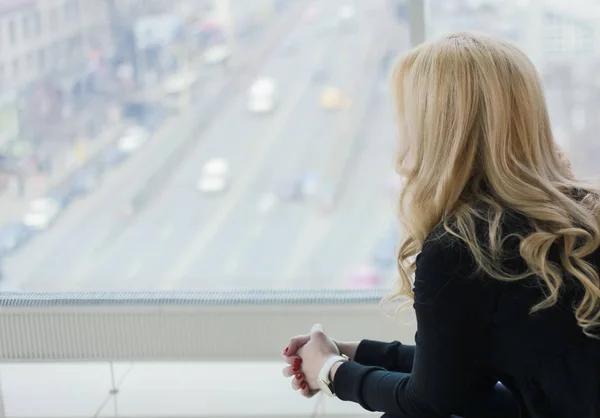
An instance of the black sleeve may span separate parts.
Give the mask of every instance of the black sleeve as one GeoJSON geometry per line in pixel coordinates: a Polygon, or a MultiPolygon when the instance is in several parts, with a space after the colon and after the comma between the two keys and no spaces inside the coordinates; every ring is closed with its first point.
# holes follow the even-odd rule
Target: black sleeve
{"type": "Polygon", "coordinates": [[[477,384],[483,378],[476,363],[483,334],[489,323],[493,301],[492,292],[479,280],[473,277],[474,263],[467,249],[456,243],[440,240],[427,241],[418,257],[415,281],[415,307],[417,323],[416,347],[412,374],[387,371],[381,368],[364,366],[354,362],[346,362],[338,368],[334,381],[334,389],[340,399],[357,402],[367,410],[384,412],[396,417],[419,418],[447,417],[459,411],[473,398],[477,396],[477,384]]]}
{"type": "MultiPolygon", "coordinates": [[[[377,366],[389,371],[408,373],[412,372],[415,350],[415,345],[406,345],[396,341],[390,343],[365,339],[360,342],[353,360],[362,365],[369,366],[377,366]]],[[[482,373],[474,384],[479,392],[485,392],[495,387],[498,380],[492,376],[482,373]]]]}
{"type": "Polygon", "coordinates": [[[369,366],[374,366],[381,367],[389,371],[395,371],[409,373],[412,371],[415,349],[415,345],[405,345],[397,341],[389,343],[364,339],[360,342],[353,360],[362,365],[369,366]]]}

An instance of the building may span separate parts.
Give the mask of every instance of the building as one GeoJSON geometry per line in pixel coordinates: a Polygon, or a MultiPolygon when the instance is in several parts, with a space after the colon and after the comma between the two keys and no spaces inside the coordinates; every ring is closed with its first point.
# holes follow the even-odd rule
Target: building
{"type": "MultiPolygon", "coordinates": [[[[108,13],[104,1],[68,0],[0,0],[0,90],[3,94],[0,103],[0,145],[23,134],[22,127],[42,124],[47,118],[55,121],[65,116],[68,99],[76,86],[94,70],[103,55],[110,56],[111,50],[108,13]],[[14,132],[14,115],[18,117],[19,132],[14,132]]],[[[35,135],[34,131],[27,135],[35,135]]]]}

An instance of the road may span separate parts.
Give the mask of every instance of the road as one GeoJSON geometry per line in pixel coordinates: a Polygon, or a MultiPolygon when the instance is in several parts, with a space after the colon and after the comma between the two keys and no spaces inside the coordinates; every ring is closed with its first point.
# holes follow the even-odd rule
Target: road
{"type": "MultiPolygon", "coordinates": [[[[366,55],[376,33],[377,19],[364,18],[355,31],[324,35],[310,25],[300,25],[288,35],[299,42],[299,49],[292,57],[276,52],[263,64],[262,75],[279,80],[280,104],[274,114],[260,118],[247,112],[245,94],[240,94],[198,139],[198,146],[180,165],[162,192],[145,211],[130,220],[119,217],[119,209],[146,178],[143,172],[159,162],[167,150],[150,145],[135,156],[137,164],[126,168],[130,173],[114,177],[119,187],[105,187],[88,200],[82,201],[32,244],[5,263],[8,285],[26,290],[132,290],[265,287],[326,287],[343,285],[352,269],[367,262],[371,248],[393,218],[392,201],[385,191],[393,158],[394,128],[387,108],[390,100],[378,91],[368,118],[371,128],[361,140],[361,149],[347,189],[335,211],[326,214],[311,202],[275,204],[263,214],[258,207],[265,194],[276,191],[306,172],[318,170],[322,165],[327,142],[334,139],[344,119],[319,107],[318,98],[324,86],[311,79],[316,70],[324,68],[341,91],[352,92],[357,83],[364,83],[360,57],[366,55]],[[202,195],[194,188],[203,164],[211,157],[226,157],[230,163],[232,183],[227,193],[217,196],[202,195]]],[[[177,119],[175,131],[164,130],[166,135],[189,132],[194,121],[193,115],[184,120],[177,119]]],[[[353,97],[353,101],[366,100],[370,97],[353,97]]],[[[201,102],[194,114],[202,114],[201,102]]]]}

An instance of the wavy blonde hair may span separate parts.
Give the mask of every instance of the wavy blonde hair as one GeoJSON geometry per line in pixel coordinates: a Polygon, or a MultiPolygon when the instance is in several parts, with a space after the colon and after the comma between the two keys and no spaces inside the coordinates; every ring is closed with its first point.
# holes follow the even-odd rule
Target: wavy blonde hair
{"type": "Polygon", "coordinates": [[[594,336],[600,324],[600,280],[597,270],[585,259],[600,246],[600,192],[574,179],[568,162],[554,141],[540,79],[532,62],[514,45],[485,36],[466,33],[458,33],[413,49],[398,62],[393,73],[393,83],[398,114],[401,142],[397,162],[397,172],[405,178],[405,184],[399,199],[399,212],[404,234],[398,248],[399,288],[396,296],[415,297],[412,290],[416,256],[430,233],[438,226],[465,243],[472,253],[479,270],[499,280],[514,281],[537,275],[547,287],[544,300],[532,307],[532,312],[551,307],[557,302],[567,273],[578,281],[585,292],[574,309],[578,324],[587,335],[594,336]],[[520,234],[520,255],[527,263],[528,271],[513,276],[501,269],[501,249],[506,236],[502,236],[501,221],[507,208],[528,218],[532,231],[520,234]],[[484,220],[489,229],[489,242],[483,244],[476,231],[476,223],[484,220]],[[560,263],[549,260],[549,253],[557,244],[560,249],[560,263]]]}

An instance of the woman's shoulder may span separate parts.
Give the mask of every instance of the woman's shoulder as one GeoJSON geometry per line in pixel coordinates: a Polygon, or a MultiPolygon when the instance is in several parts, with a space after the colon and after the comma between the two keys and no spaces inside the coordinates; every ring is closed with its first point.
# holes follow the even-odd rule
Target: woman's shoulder
{"type": "Polygon", "coordinates": [[[422,250],[417,257],[414,285],[415,303],[440,303],[445,300],[453,300],[453,303],[470,300],[487,301],[495,289],[494,282],[490,280],[485,280],[478,268],[477,264],[468,244],[440,225],[429,234],[423,245],[422,250]]]}
{"type": "Polygon", "coordinates": [[[475,252],[484,255],[491,256],[490,246],[500,242],[502,247],[499,252],[502,256],[502,260],[494,260],[503,264],[507,262],[512,265],[518,264],[517,268],[521,270],[519,247],[520,241],[532,231],[529,221],[525,216],[511,209],[503,209],[497,220],[497,228],[489,228],[496,216],[490,209],[483,205],[478,208],[477,214],[471,220],[473,229],[465,236],[464,228],[459,228],[457,220],[452,218],[446,220],[437,225],[429,234],[425,240],[417,261],[437,262],[443,269],[454,269],[463,275],[474,276],[480,271],[479,265],[476,260],[475,252]],[[500,236],[490,239],[491,229],[500,236]]]}
{"type": "Polygon", "coordinates": [[[450,274],[455,274],[461,276],[472,276],[475,271],[477,266],[474,259],[473,254],[466,241],[458,236],[449,226],[439,225],[428,235],[423,244],[421,251],[417,257],[416,262],[417,272],[427,270],[429,276],[434,276],[435,271],[437,271],[436,277],[447,276],[450,274]]]}

